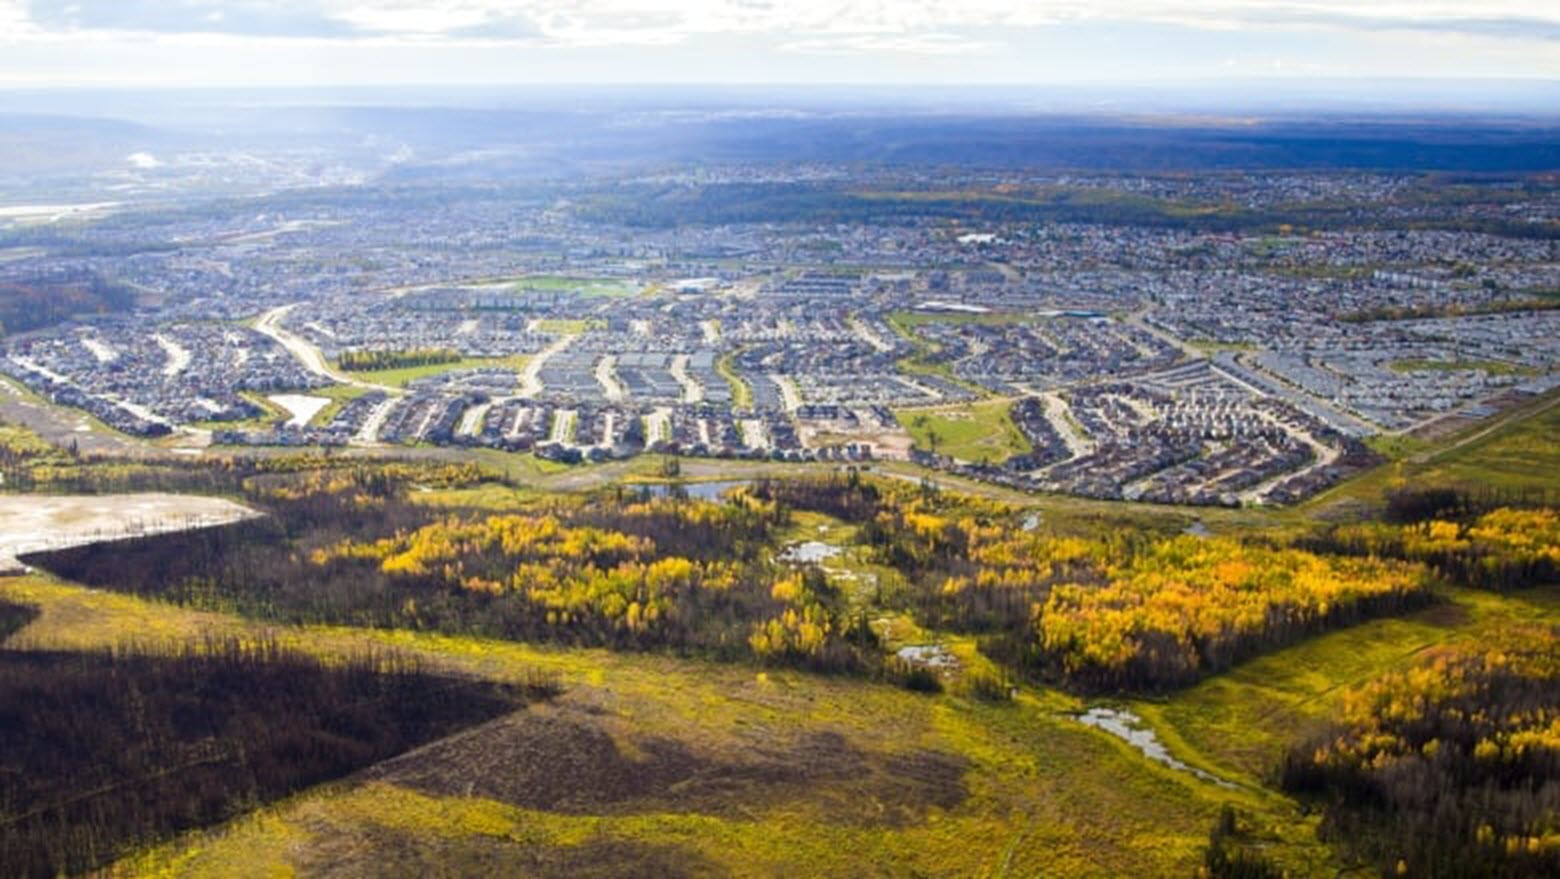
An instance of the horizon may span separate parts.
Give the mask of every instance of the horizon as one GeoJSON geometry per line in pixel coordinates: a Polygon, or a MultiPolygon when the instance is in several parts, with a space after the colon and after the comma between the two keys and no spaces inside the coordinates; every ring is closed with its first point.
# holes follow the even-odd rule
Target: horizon
{"type": "Polygon", "coordinates": [[[1055,84],[987,83],[870,83],[822,82],[724,83],[694,82],[421,83],[274,85],[0,85],[0,114],[136,118],[136,104],[121,103],[128,96],[150,106],[253,108],[438,108],[496,112],[594,100],[574,108],[586,112],[630,109],[667,110],[685,108],[767,109],[777,112],[1045,117],[1198,124],[1251,124],[1317,119],[1375,119],[1416,122],[1438,119],[1545,122],[1560,118],[1560,78],[1444,78],[1430,79],[1374,78],[1187,80],[1151,82],[1098,82],[1055,84]]]}

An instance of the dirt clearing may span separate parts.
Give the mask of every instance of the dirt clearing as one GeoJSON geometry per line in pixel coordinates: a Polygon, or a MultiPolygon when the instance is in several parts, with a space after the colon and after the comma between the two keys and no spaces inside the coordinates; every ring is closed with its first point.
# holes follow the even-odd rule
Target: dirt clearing
{"type": "Polygon", "coordinates": [[[219,498],[159,493],[69,496],[53,495],[0,495],[0,572],[18,572],[24,569],[15,557],[26,553],[115,539],[225,524],[260,514],[231,501],[219,498]]]}

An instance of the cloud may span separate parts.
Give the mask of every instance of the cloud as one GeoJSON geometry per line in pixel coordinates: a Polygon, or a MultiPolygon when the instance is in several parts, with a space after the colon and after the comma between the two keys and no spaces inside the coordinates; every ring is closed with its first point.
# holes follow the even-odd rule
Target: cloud
{"type": "Polygon", "coordinates": [[[992,43],[955,34],[932,33],[904,35],[880,34],[847,34],[816,38],[801,39],[783,43],[778,46],[780,51],[802,54],[834,54],[889,53],[923,55],[967,55],[984,53],[996,48],[992,43]]]}
{"type": "Polygon", "coordinates": [[[1492,17],[1457,17],[1410,19],[1363,14],[1342,14],[1299,11],[1249,15],[1243,21],[1249,25],[1270,27],[1307,26],[1366,31],[1414,31],[1428,33],[1444,33],[1496,38],[1547,41],[1560,40],[1560,19],[1539,18],[1524,16],[1492,17]]]}
{"type": "Polygon", "coordinates": [[[1025,30],[1078,22],[1130,24],[1159,23],[1200,29],[1309,28],[1368,31],[1426,31],[1511,39],[1546,40],[1560,39],[1560,6],[1529,0],[1486,0],[1474,2],[1386,0],[1364,4],[1354,0],[971,0],[540,0],[66,0],[0,0],[0,33],[17,31],[27,24],[44,32],[212,33],[256,37],[307,37],[329,39],[365,39],[389,36],[421,39],[538,41],[560,46],[659,45],[710,35],[759,35],[790,48],[831,47],[846,51],[967,51],[986,44],[960,34],[1025,30]]]}
{"type": "Polygon", "coordinates": [[[351,37],[356,30],[349,24],[327,14],[310,4],[267,2],[263,0],[72,0],[68,2],[30,0],[23,5],[29,21],[37,29],[46,32],[111,31],[172,34],[193,33],[215,33],[261,37],[351,37]]]}

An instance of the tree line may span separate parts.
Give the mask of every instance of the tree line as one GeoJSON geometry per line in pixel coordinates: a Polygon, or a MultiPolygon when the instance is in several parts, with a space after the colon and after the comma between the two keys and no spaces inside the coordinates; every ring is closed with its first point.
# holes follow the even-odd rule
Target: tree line
{"type": "Polygon", "coordinates": [[[1300,542],[1312,550],[1370,558],[1393,558],[1425,563],[1453,583],[1474,588],[1508,590],[1560,582],[1560,511],[1553,507],[1499,507],[1481,512],[1460,498],[1455,504],[1440,504],[1433,517],[1402,524],[1371,522],[1336,525],[1300,542]]]}
{"type": "Polygon", "coordinates": [[[463,359],[459,351],[447,348],[419,348],[415,349],[394,349],[350,350],[341,352],[338,358],[338,367],[350,371],[375,371],[455,363],[463,359]]]}
{"type": "Polygon", "coordinates": [[[183,603],[294,623],[326,623],[429,630],[521,640],[783,662],[825,671],[877,669],[881,663],[863,619],[848,613],[843,596],[816,573],[796,570],[775,558],[774,531],[788,520],[780,504],[743,494],[725,502],[603,493],[585,502],[553,497],[521,512],[446,511],[412,502],[404,495],[409,480],[376,465],[309,472],[264,474],[246,480],[246,500],[269,515],[231,525],[71,548],[28,556],[30,562],[71,580],[183,603]]]}

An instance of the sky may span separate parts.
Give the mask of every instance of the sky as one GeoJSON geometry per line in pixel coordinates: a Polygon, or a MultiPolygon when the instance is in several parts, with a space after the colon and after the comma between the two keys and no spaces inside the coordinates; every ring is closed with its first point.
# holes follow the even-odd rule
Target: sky
{"type": "Polygon", "coordinates": [[[1553,0],[1292,0],[794,0],[121,0],[0,0],[0,87],[159,86],[443,85],[588,83],[795,84],[991,84],[1036,85],[1280,80],[1497,79],[1560,80],[1560,3],[1553,0]]]}

